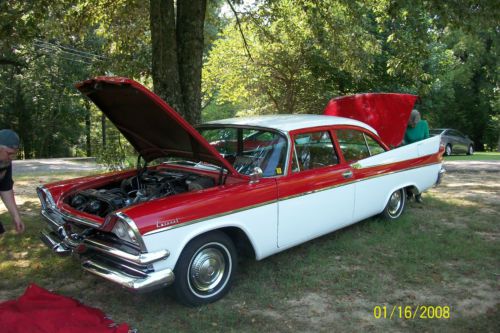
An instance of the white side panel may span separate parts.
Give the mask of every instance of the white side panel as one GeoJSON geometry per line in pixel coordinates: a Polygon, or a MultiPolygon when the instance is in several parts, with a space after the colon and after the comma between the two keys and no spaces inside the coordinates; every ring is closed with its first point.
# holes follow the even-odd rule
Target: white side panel
{"type": "Polygon", "coordinates": [[[387,152],[373,156],[363,160],[358,161],[356,164],[362,167],[368,167],[404,161],[412,159],[437,153],[439,151],[440,143],[440,139],[438,135],[430,138],[417,142],[387,151],[387,152]]]}
{"type": "Polygon", "coordinates": [[[290,199],[279,201],[278,244],[280,248],[286,248],[306,241],[335,230],[339,229],[352,222],[354,199],[354,184],[349,184],[335,188],[305,195],[290,199]]]}
{"type": "Polygon", "coordinates": [[[208,231],[225,227],[238,227],[244,231],[249,238],[255,250],[257,259],[270,255],[277,252],[277,202],[266,205],[235,213],[180,227],[145,236],[144,241],[149,252],[166,249],[170,252],[170,256],[166,260],[154,263],[155,270],[169,268],[174,269],[176,263],[180,254],[187,243],[195,237],[208,231]]]}
{"type": "Polygon", "coordinates": [[[389,199],[389,196],[396,190],[408,186],[416,186],[420,193],[434,185],[437,179],[441,164],[439,163],[432,165],[393,173],[382,176],[359,181],[356,185],[356,196],[354,214],[354,219],[357,221],[377,214],[382,212],[389,199]]]}

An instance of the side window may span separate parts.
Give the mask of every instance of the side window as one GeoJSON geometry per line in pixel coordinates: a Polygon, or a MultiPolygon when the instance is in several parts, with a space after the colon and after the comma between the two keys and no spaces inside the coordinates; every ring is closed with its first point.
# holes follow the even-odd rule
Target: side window
{"type": "Polygon", "coordinates": [[[292,163],[292,171],[295,172],[314,169],[332,165],[338,164],[338,158],[333,145],[332,140],[328,131],[319,131],[303,134],[299,134],[294,137],[294,143],[295,145],[292,163]]]}
{"type": "Polygon", "coordinates": [[[385,149],[376,141],[371,137],[368,135],[364,134],[369,150],[371,156],[372,156],[385,152],[385,149]]]}
{"type": "Polygon", "coordinates": [[[342,129],[336,131],[337,136],[342,153],[346,161],[349,163],[362,159],[366,158],[371,156],[367,143],[365,139],[365,135],[361,132],[356,130],[346,129],[342,129]]]}

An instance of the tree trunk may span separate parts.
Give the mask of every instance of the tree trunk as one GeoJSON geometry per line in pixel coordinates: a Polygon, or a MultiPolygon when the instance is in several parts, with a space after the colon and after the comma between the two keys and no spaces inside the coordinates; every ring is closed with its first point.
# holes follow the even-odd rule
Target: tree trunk
{"type": "Polygon", "coordinates": [[[175,28],[175,12],[173,0],[150,0],[150,22],[152,45],[152,74],[155,93],[163,99],[178,112],[184,116],[183,100],[180,86],[178,60],[177,53],[177,44],[175,28]]]}
{"type": "Polygon", "coordinates": [[[15,84],[16,88],[14,104],[14,111],[18,118],[18,128],[17,130],[22,142],[22,152],[21,154],[25,159],[33,157],[33,139],[32,135],[33,131],[33,127],[31,113],[26,107],[23,95],[21,84],[19,82],[15,84]]]}
{"type": "Polygon", "coordinates": [[[85,108],[86,112],[85,117],[85,125],[86,145],[86,156],[88,157],[92,156],[91,141],[91,107],[90,103],[88,99],[85,99],[85,108]]]}
{"type": "Polygon", "coordinates": [[[150,20],[152,43],[152,71],[154,91],[169,104],[190,123],[198,123],[201,118],[201,78],[203,47],[203,32],[206,8],[206,0],[185,0],[176,2],[177,12],[173,0],[150,0],[150,20]]]}
{"type": "Polygon", "coordinates": [[[201,86],[202,66],[204,43],[204,24],[206,9],[206,0],[186,0],[177,2],[177,32],[179,71],[180,83],[184,105],[184,116],[187,121],[192,124],[196,124],[200,122],[201,118],[201,86]]]}
{"type": "Polygon", "coordinates": [[[497,134],[499,135],[498,138],[497,151],[500,152],[500,132],[497,134]]]}

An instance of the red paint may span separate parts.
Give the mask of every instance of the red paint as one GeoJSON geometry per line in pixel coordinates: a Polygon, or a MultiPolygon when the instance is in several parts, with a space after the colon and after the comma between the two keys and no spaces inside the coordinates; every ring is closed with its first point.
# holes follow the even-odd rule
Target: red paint
{"type": "Polygon", "coordinates": [[[325,115],[339,116],[353,119],[361,121],[369,125],[375,129],[382,140],[388,146],[396,147],[401,144],[407,125],[411,111],[418,96],[407,94],[385,93],[368,93],[336,98],[330,101],[324,111],[325,115]]]}
{"type": "Polygon", "coordinates": [[[271,203],[277,201],[277,194],[276,179],[261,179],[258,183],[252,184],[248,182],[237,184],[218,186],[195,192],[188,192],[151,201],[124,209],[123,212],[133,219],[137,226],[141,234],[157,230],[157,221],[171,221],[178,220],[168,226],[173,226],[196,220],[227,213],[257,205],[264,203],[271,203]]]}
{"type": "MultiPolygon", "coordinates": [[[[156,222],[161,221],[179,220],[169,226],[181,224],[192,221],[249,208],[256,205],[275,202],[277,200],[317,190],[326,189],[333,186],[341,186],[350,182],[390,173],[442,162],[443,147],[436,154],[401,162],[359,169],[353,169],[346,163],[322,168],[304,171],[277,178],[265,178],[254,184],[250,184],[247,180],[239,180],[234,177],[232,183],[195,192],[188,192],[151,201],[123,209],[123,212],[133,219],[142,234],[159,229],[156,222]],[[348,170],[353,171],[353,178],[348,179],[342,178],[342,173],[348,170]]],[[[106,176],[87,177],[48,185],[47,189],[55,196],[59,196],[65,191],[63,198],[77,190],[103,185],[112,179],[121,178],[132,175],[135,171],[127,171],[106,176]]],[[[74,210],[60,201],[58,205],[61,210],[102,223],[103,219],[80,212],[74,210]]]]}

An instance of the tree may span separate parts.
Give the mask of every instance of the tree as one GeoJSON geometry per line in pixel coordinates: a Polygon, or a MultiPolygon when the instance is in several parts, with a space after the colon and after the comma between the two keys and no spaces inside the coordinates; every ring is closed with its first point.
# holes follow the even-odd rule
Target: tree
{"type": "Polygon", "coordinates": [[[152,75],[155,93],[166,101],[190,123],[198,123],[201,119],[201,74],[204,44],[204,24],[206,8],[206,0],[189,0],[177,1],[174,5],[174,0],[150,0],[150,20],[152,51],[152,75]]]}

